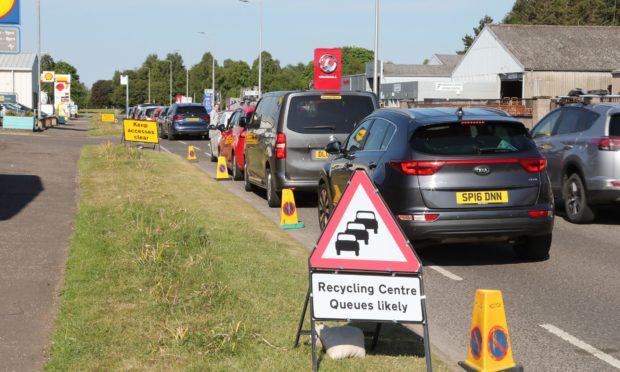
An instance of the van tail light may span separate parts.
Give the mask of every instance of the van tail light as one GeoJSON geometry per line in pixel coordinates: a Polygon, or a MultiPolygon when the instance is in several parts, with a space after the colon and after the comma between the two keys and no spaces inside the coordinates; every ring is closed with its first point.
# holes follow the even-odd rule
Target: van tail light
{"type": "Polygon", "coordinates": [[[599,150],[606,151],[616,151],[620,150],[620,138],[600,138],[593,141],[598,145],[599,150]]]}
{"type": "Polygon", "coordinates": [[[531,211],[528,211],[528,215],[532,218],[551,217],[553,217],[553,211],[547,210],[535,210],[531,211]]]}
{"type": "Polygon", "coordinates": [[[534,173],[543,172],[546,168],[547,161],[545,159],[541,158],[528,158],[526,159],[519,159],[520,164],[526,171],[530,173],[534,173]]]}
{"type": "Polygon", "coordinates": [[[397,217],[402,221],[427,222],[433,222],[438,219],[439,215],[440,214],[402,214],[397,217]]]}
{"type": "Polygon", "coordinates": [[[276,153],[276,159],[285,159],[286,157],[286,137],[284,133],[278,133],[277,132],[275,149],[276,153]]]}
{"type": "Polygon", "coordinates": [[[392,167],[406,175],[412,175],[423,176],[432,175],[436,173],[445,163],[444,161],[391,161],[390,163],[392,167]]]}
{"type": "Polygon", "coordinates": [[[179,115],[175,115],[174,117],[173,115],[173,121],[180,121],[184,119],[183,117],[179,115]]]}

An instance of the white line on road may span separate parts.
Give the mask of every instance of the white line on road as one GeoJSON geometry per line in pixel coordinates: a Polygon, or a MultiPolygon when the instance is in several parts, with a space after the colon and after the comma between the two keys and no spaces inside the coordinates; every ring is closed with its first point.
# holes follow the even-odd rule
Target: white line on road
{"type": "Polygon", "coordinates": [[[427,261],[430,265],[425,266],[427,267],[434,270],[452,280],[457,281],[461,281],[464,279],[459,276],[450,272],[442,267],[433,265],[432,263],[427,261]]]}
{"type": "Polygon", "coordinates": [[[196,150],[201,151],[201,149],[199,147],[195,146],[194,147],[196,150]]]}
{"type": "Polygon", "coordinates": [[[601,360],[605,362],[618,369],[620,369],[620,361],[596,348],[582,341],[560,329],[550,324],[542,324],[540,326],[555,335],[575,346],[591,354],[601,360]]]}
{"type": "Polygon", "coordinates": [[[160,145],[160,149],[164,150],[165,152],[173,154],[172,153],[172,152],[163,146],[160,145]]]}
{"type": "Polygon", "coordinates": [[[185,145],[186,145],[188,144],[183,141],[179,141],[179,143],[181,143],[185,145]]]}

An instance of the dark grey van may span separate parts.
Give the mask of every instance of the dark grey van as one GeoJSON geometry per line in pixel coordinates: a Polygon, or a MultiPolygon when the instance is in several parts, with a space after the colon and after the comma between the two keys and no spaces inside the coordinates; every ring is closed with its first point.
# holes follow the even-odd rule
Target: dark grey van
{"type": "Polygon", "coordinates": [[[263,95],[258,103],[251,121],[247,126],[245,145],[245,165],[244,174],[245,190],[250,191],[256,186],[267,190],[268,206],[276,207],[280,205],[279,192],[284,188],[316,192],[319,178],[319,172],[329,155],[325,151],[325,145],[336,140],[343,141],[361,119],[373,112],[379,106],[375,94],[368,92],[289,91],[268,93],[263,95]]]}

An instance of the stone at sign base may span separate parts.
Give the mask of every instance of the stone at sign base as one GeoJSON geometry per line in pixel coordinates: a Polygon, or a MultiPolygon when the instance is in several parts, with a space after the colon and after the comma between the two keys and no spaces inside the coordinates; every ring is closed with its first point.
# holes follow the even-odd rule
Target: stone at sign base
{"type": "Polygon", "coordinates": [[[523,371],[523,367],[516,365],[513,359],[503,300],[501,291],[477,289],[475,297],[471,328],[469,334],[469,340],[467,360],[458,364],[467,371],[523,371]]]}
{"type": "Polygon", "coordinates": [[[358,357],[365,358],[364,335],[362,330],[356,327],[350,326],[341,326],[331,328],[325,325],[319,325],[315,327],[319,342],[317,345],[318,348],[324,347],[328,356],[332,359],[341,359],[358,357]]]}

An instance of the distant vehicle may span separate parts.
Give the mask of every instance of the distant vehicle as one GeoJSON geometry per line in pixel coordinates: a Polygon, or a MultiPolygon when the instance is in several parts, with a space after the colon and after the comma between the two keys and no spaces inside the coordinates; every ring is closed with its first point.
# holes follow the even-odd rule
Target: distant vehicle
{"type": "Polygon", "coordinates": [[[143,110],[143,114],[141,118],[141,120],[152,121],[156,120],[155,119],[155,114],[156,110],[161,106],[146,106],[143,110]]]}
{"type": "Polygon", "coordinates": [[[172,105],[167,113],[164,126],[165,132],[164,136],[170,140],[175,140],[180,135],[188,135],[208,138],[208,129],[210,118],[204,106],[200,104],[188,103],[177,103],[172,105]]]}
{"type": "Polygon", "coordinates": [[[229,121],[228,129],[221,127],[222,131],[219,141],[219,154],[226,159],[228,169],[230,169],[234,180],[239,180],[243,179],[243,171],[245,163],[244,153],[246,132],[246,124],[250,121],[255,109],[253,106],[244,106],[235,111],[229,121]]]}
{"type": "MultiPolygon", "coordinates": [[[[380,109],[363,119],[343,144],[335,140],[325,147],[331,156],[323,167],[318,188],[318,207],[319,225],[324,228],[351,176],[357,170],[363,170],[368,174],[408,238],[418,247],[449,243],[494,242],[507,242],[512,244],[514,252],[523,259],[545,259],[550,251],[554,218],[554,204],[545,161],[522,123],[500,110],[481,108],[462,109],[446,108],[418,109],[380,109]]],[[[359,210],[354,221],[377,233],[377,219],[373,214],[359,210]]]]}
{"type": "Polygon", "coordinates": [[[566,105],[553,110],[535,125],[530,132],[540,151],[547,161],[547,169],[554,194],[562,197],[566,219],[573,223],[589,223],[593,221],[598,207],[606,205],[617,205],[620,200],[620,104],[603,103],[590,105],[578,104],[566,105]]]}
{"type": "Polygon", "coordinates": [[[210,161],[215,162],[219,156],[219,140],[221,135],[221,131],[217,128],[224,128],[224,130],[228,130],[229,121],[234,111],[235,110],[229,110],[218,113],[218,123],[210,123],[209,128],[209,135],[211,156],[210,161]]]}
{"type": "Polygon", "coordinates": [[[319,171],[328,158],[324,146],[333,139],[342,140],[349,134],[360,120],[379,107],[375,94],[368,92],[338,91],[290,91],[265,93],[259,101],[251,121],[247,126],[246,138],[244,184],[246,190],[251,191],[254,186],[266,189],[268,206],[280,207],[280,191],[285,188],[292,188],[299,191],[316,192],[319,178],[319,171]]]}
{"type": "Polygon", "coordinates": [[[163,131],[162,127],[165,125],[165,121],[167,113],[169,109],[169,107],[167,106],[163,106],[156,119],[156,120],[158,127],[158,131],[160,138],[164,138],[163,135],[163,131]]]}
{"type": "Polygon", "coordinates": [[[337,239],[335,243],[335,247],[338,255],[340,255],[342,251],[354,251],[356,256],[359,256],[359,249],[360,251],[358,240],[356,236],[352,234],[342,233],[337,233],[337,239]]]}

